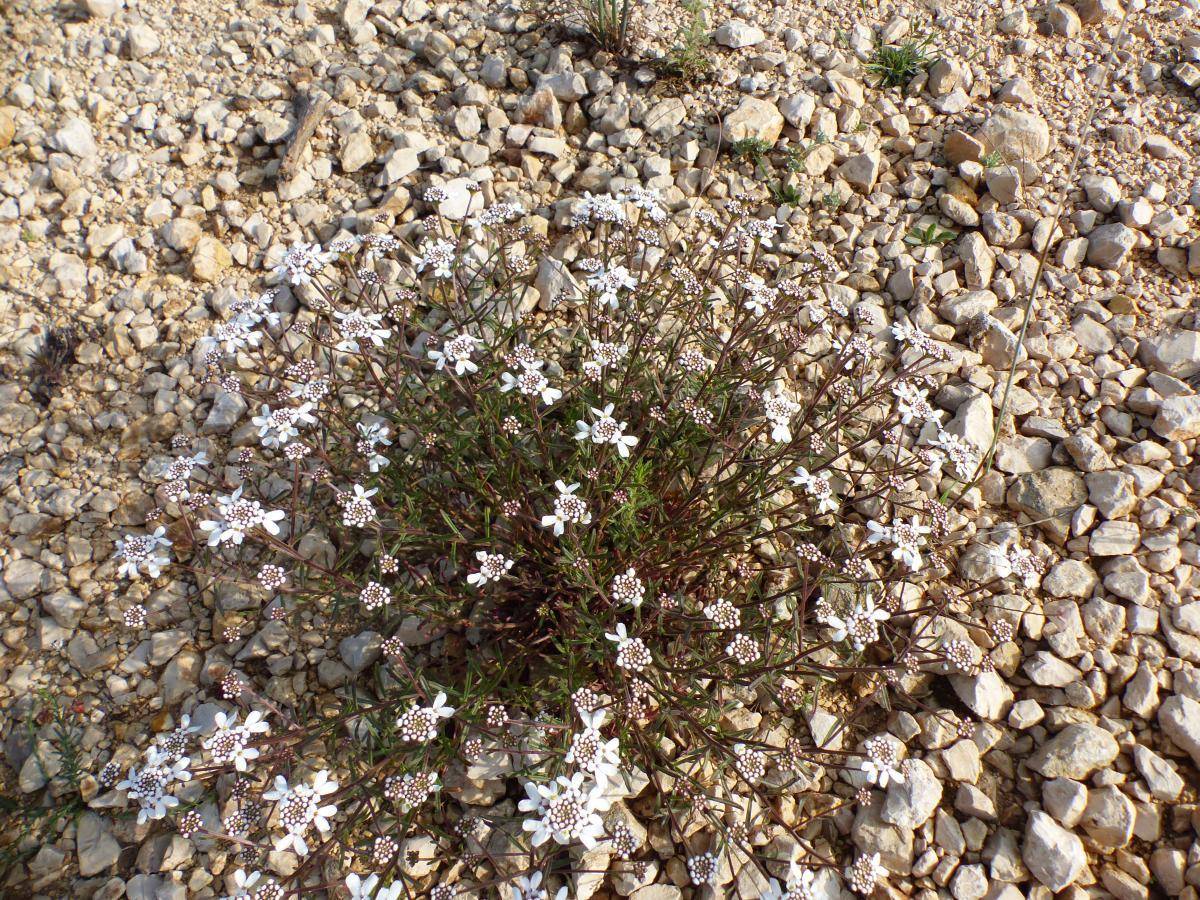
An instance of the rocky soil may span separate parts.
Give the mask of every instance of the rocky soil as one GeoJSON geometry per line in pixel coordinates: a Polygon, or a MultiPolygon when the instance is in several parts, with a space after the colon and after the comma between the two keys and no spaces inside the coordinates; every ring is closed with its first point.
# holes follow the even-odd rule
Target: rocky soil
{"type": "MultiPolygon", "coordinates": [[[[246,438],[212,386],[201,388],[193,341],[269,272],[291,243],[410,221],[426,185],[441,184],[466,212],[483,197],[519,201],[555,232],[570,196],[638,184],[660,189],[679,214],[744,191],[772,205],[762,174],[724,151],[746,136],[806,148],[794,203],[774,210],[798,246],[829,250],[845,271],[823,289],[862,315],[906,316],[961,350],[937,398],[957,434],[987,449],[1015,366],[993,472],[966,498],[980,533],[1014,522],[1052,563],[1038,589],[990,597],[984,618],[1014,625],[1011,642],[970,635],[994,660],[996,673],[954,679],[954,692],[928,697],[940,715],[894,713],[886,724],[920,762],[876,804],[835,820],[834,837],[882,857],[889,893],[961,899],[1197,897],[1200,886],[1200,466],[1200,323],[1195,312],[1200,272],[1200,6],[1193,0],[1123,8],[1118,0],[1004,6],[956,0],[928,9],[895,4],[740,2],[711,9],[713,78],[695,84],[659,78],[645,60],[668,52],[687,13],[670,3],[644,8],[629,60],[596,51],[534,8],[416,0],[139,4],[124,0],[13,0],[0,11],[0,340],[7,379],[0,386],[0,706],[5,794],[21,805],[82,803],[82,814],[22,840],[23,858],[8,870],[5,896],[170,898],[222,896],[236,864],[224,849],[136,826],[104,767],[134,763],[148,736],[188,714],[202,725],[218,710],[218,677],[232,665],[262,665],[280,694],[334,691],[345,679],[353,645],[295,646],[269,626],[231,647],[220,640],[229,612],[189,604],[186,581],[121,582],[111,557],[114,539],[147,523],[176,436],[217,458],[246,438]],[[893,43],[926,29],[941,60],[903,89],[877,90],[863,69],[878,37],[893,43]],[[310,143],[281,171],[301,97],[329,100],[310,143]],[[62,778],[64,727],[84,777],[76,787],[62,778]],[[904,240],[932,222],[951,234],[941,245],[904,240]],[[945,723],[966,716],[983,723],[966,739],[945,723]],[[126,627],[125,611],[143,605],[147,627],[126,627]],[[1018,341],[1028,296],[1037,288],[1029,328],[1018,341]],[[63,364],[45,346],[64,340],[63,364]],[[1109,73],[1103,64],[1124,24],[1109,73]]],[[[650,900],[693,896],[680,860],[668,853],[645,882],[594,883],[589,890],[650,900]]],[[[754,896],[734,873],[702,896],[754,896]]],[[[988,559],[968,545],[959,567],[986,575],[988,559]]]]}

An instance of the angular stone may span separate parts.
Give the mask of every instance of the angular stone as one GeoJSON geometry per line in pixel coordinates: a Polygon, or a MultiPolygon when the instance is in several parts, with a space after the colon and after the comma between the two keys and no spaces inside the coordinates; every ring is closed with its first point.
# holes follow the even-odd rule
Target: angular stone
{"type": "Polygon", "coordinates": [[[1111,764],[1119,754],[1119,746],[1111,733],[1100,727],[1086,723],[1077,723],[1068,726],[1036,750],[1028,760],[1029,767],[1047,778],[1067,778],[1075,780],[1085,779],[1094,772],[1111,764]]]}
{"type": "Polygon", "coordinates": [[[1200,331],[1184,330],[1171,330],[1161,334],[1145,336],[1138,344],[1138,358],[1145,365],[1156,371],[1165,373],[1180,379],[1188,379],[1200,373],[1200,331]]]}
{"type": "Polygon", "coordinates": [[[1077,508],[1087,500],[1087,489],[1082,477],[1072,469],[1061,467],[1055,467],[1019,476],[1009,489],[1006,500],[1009,507],[1024,513],[1034,520],[1044,532],[1059,544],[1065,543],[1068,536],[1071,518],[1077,508]]]}
{"type": "Polygon", "coordinates": [[[765,42],[766,36],[762,29],[738,20],[733,20],[719,26],[713,34],[713,39],[718,45],[733,49],[739,49],[765,42]]]}
{"type": "Polygon", "coordinates": [[[1137,233],[1122,223],[1112,223],[1095,229],[1088,235],[1087,263],[1103,269],[1112,270],[1118,269],[1137,243],[1137,233]]]}
{"type": "Polygon", "coordinates": [[[1152,424],[1154,432],[1167,440],[1186,441],[1200,436],[1200,395],[1173,396],[1163,400],[1159,407],[1158,413],[1152,424]]]}
{"type": "Polygon", "coordinates": [[[1013,692],[1002,678],[994,671],[986,671],[974,676],[964,675],[952,675],[950,679],[952,687],[961,701],[979,718],[991,721],[998,721],[1005,716],[1013,701],[1013,692]]]}
{"type": "Polygon", "coordinates": [[[905,828],[914,830],[924,824],[933,814],[941,800],[943,789],[940,781],[924,760],[914,758],[907,761],[904,781],[890,783],[881,814],[883,821],[905,828]]]}
{"type": "Polygon", "coordinates": [[[1033,810],[1027,821],[1022,857],[1025,864],[1036,879],[1052,891],[1057,892],[1074,883],[1082,873],[1088,862],[1081,839],[1059,825],[1042,810],[1033,810]]]}
{"type": "Polygon", "coordinates": [[[1178,747],[1190,755],[1195,763],[1200,767],[1200,702],[1181,694],[1176,694],[1164,700],[1159,708],[1157,721],[1164,734],[1178,747]]]}
{"type": "Polygon", "coordinates": [[[880,172],[881,153],[876,149],[849,157],[839,168],[838,175],[852,187],[863,193],[868,193],[874,186],[880,172]]]}
{"type": "Polygon", "coordinates": [[[1038,161],[1050,151],[1051,138],[1048,123],[1037,113],[1018,110],[1008,106],[1002,106],[991,114],[977,133],[976,138],[990,151],[999,151],[1004,162],[1038,161]]]}
{"type": "Polygon", "coordinates": [[[1092,531],[1089,540],[1089,552],[1094,556],[1112,557],[1117,556],[1128,556],[1136,550],[1140,541],[1140,529],[1136,522],[1122,521],[1104,521],[1092,531]]]}
{"type": "Polygon", "coordinates": [[[232,264],[232,255],[219,240],[211,236],[204,236],[198,240],[192,252],[189,267],[191,275],[199,281],[211,283],[217,281],[223,271],[232,264]]]}
{"type": "Polygon", "coordinates": [[[79,862],[79,872],[84,878],[97,875],[112,867],[118,860],[121,849],[119,844],[112,835],[109,825],[96,813],[89,811],[81,814],[76,827],[76,845],[79,862]]]}
{"type": "Polygon", "coordinates": [[[737,108],[727,115],[722,122],[722,140],[729,144],[746,139],[760,140],[772,145],[779,139],[785,121],[775,104],[755,97],[745,96],[741,101],[737,108]]]}

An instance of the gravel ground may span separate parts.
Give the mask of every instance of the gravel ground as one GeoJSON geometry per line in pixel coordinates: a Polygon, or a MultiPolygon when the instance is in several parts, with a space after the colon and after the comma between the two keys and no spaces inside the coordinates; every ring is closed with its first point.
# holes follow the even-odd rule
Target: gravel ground
{"type": "MultiPolygon", "coordinates": [[[[14,0],[0,14],[0,319],[0,491],[0,718],[4,795],[27,807],[82,798],[83,815],[19,843],[26,856],[9,870],[6,897],[219,897],[235,865],[224,851],[134,824],[103,768],[134,763],[149,734],[216,710],[219,676],[230,664],[223,611],[189,604],[186,581],[120,582],[112,541],[147,522],[176,435],[216,458],[241,439],[232,416],[201,385],[192,342],[272,269],[290,243],[402,224],[415,216],[423,187],[438,183],[467,203],[470,179],[486,197],[519,201],[557,227],[566,197],[637,184],[660,189],[677,210],[744,192],[773,203],[753,165],[722,152],[731,140],[748,137],[811,148],[795,181],[798,202],[774,211],[799,242],[829,250],[846,270],[825,292],[860,310],[903,311],[929,332],[961,346],[961,365],[936,396],[956,431],[981,450],[989,445],[1011,365],[1017,369],[993,471],[970,497],[977,530],[1016,520],[1052,564],[1039,588],[989,599],[985,618],[1014,624],[1013,641],[989,647],[998,676],[956,679],[954,696],[928,697],[946,719],[972,715],[984,724],[965,740],[930,715],[892,714],[886,724],[930,773],[888,790],[885,802],[835,820],[837,839],[880,857],[891,874],[885,892],[960,900],[1030,897],[1196,898],[1200,885],[1200,513],[1197,279],[1200,274],[1200,35],[1196,0],[1123,9],[1116,0],[1004,7],[959,0],[932,5],[739,3],[711,8],[713,79],[695,84],[659,79],[640,59],[666,53],[687,13],[674,2],[642,10],[630,62],[595,51],[533,9],[417,0],[144,4],[14,0]],[[895,43],[929,31],[939,62],[903,89],[876,89],[863,69],[878,36],[895,43]],[[279,175],[300,97],[326,95],[330,104],[291,172],[279,175]],[[83,780],[74,787],[61,778],[61,727],[41,713],[53,699],[73,734],[83,780]],[[1045,247],[1048,261],[1023,347],[1016,338],[1045,247]],[[930,223],[953,234],[941,245],[917,246],[904,237],[930,223]],[[149,612],[146,627],[126,627],[125,611],[140,604],[149,612]],[[1106,80],[1103,63],[1124,21],[1126,26],[1106,80]],[[1084,127],[1101,82],[1092,132],[1084,127]]],[[[301,649],[275,642],[269,627],[240,644],[238,663],[289,666],[288,691],[328,694],[338,643],[301,649]]],[[[701,895],[668,857],[644,885],[595,883],[596,897],[748,896],[737,876],[701,895]]],[[[959,568],[976,574],[989,563],[968,544],[959,568]]]]}

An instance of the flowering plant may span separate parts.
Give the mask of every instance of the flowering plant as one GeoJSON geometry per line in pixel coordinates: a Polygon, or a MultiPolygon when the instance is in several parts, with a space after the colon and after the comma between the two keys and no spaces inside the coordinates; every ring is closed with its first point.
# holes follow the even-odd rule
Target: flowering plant
{"type": "MultiPolygon", "coordinates": [[[[955,528],[956,513],[938,500],[973,474],[977,459],[927,397],[948,351],[908,321],[887,326],[878,307],[839,302],[831,258],[787,244],[777,222],[752,217],[739,201],[673,221],[657,195],[636,189],[620,196],[586,196],[563,207],[576,239],[553,252],[519,207],[501,202],[462,223],[435,214],[391,234],[368,234],[293,248],[277,270],[290,289],[243,302],[201,347],[213,384],[253,418],[225,467],[196,454],[173,468],[168,505],[180,515],[170,532],[123,539],[123,573],[157,575],[170,548],[191,560],[220,611],[259,609],[276,641],[302,648],[340,637],[344,662],[318,669],[321,683],[337,693],[314,708],[296,699],[297,678],[313,690],[310,673],[275,669],[237,618],[226,615],[230,696],[256,709],[240,724],[225,715],[203,739],[209,755],[197,778],[217,774],[225,819],[202,829],[237,843],[248,864],[269,849],[299,856],[284,878],[296,891],[328,885],[316,860],[337,847],[353,893],[494,889],[516,897],[565,896],[565,881],[609,861],[637,884],[664,843],[688,848],[686,871],[695,883],[716,883],[734,860],[767,897],[807,895],[815,870],[840,871],[839,855],[782,798],[812,792],[814,813],[828,812],[906,777],[897,749],[876,737],[852,752],[808,724],[817,707],[839,709],[840,731],[854,732],[863,709],[947,669],[940,623],[963,615],[939,547],[955,528]]],[[[883,873],[877,856],[854,865],[851,885],[866,894],[883,873]]],[[[154,784],[183,777],[153,759],[154,784]]],[[[166,814],[157,794],[147,815],[166,814]]]]}

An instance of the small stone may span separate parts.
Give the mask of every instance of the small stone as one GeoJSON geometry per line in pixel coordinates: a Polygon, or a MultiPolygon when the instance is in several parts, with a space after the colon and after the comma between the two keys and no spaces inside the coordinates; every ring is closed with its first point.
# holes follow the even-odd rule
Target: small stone
{"type": "Polygon", "coordinates": [[[863,193],[869,193],[874,186],[880,172],[881,157],[879,150],[872,150],[864,153],[858,154],[847,159],[838,170],[838,175],[842,178],[852,187],[863,193]]]}
{"type": "Polygon", "coordinates": [[[161,47],[161,41],[156,33],[148,25],[140,24],[129,27],[126,37],[129,54],[132,59],[143,59],[156,53],[161,47]]]}
{"type": "Polygon", "coordinates": [[[1047,15],[1047,20],[1052,30],[1056,34],[1069,38],[1077,37],[1081,30],[1081,22],[1078,13],[1070,6],[1064,3],[1055,3],[1050,8],[1047,15]]]}
{"type": "Polygon", "coordinates": [[[202,231],[199,225],[190,219],[176,218],[167,223],[160,231],[160,235],[164,243],[173,250],[184,252],[192,251],[202,236],[202,231]]]}
{"type": "Polygon", "coordinates": [[[1086,778],[1095,771],[1111,764],[1119,754],[1119,748],[1116,740],[1111,733],[1100,727],[1085,723],[1077,723],[1066,727],[1053,738],[1034,752],[1028,761],[1029,767],[1048,778],[1063,777],[1078,780],[1086,778]]]}
{"type": "Polygon", "coordinates": [[[1039,160],[1049,152],[1051,141],[1048,123],[1038,114],[1003,106],[992,113],[975,136],[989,151],[999,151],[1003,159],[1010,162],[1039,160]]]}
{"type": "Polygon", "coordinates": [[[925,823],[933,814],[941,800],[943,789],[940,781],[924,760],[913,758],[905,763],[905,776],[903,781],[889,783],[881,817],[884,821],[903,828],[916,829],[925,823]]]}
{"type": "Polygon", "coordinates": [[[951,675],[950,682],[957,696],[977,717],[992,721],[999,720],[1005,716],[1014,701],[1012,691],[1001,676],[994,671],[986,671],[973,676],[963,675],[951,675]]]}
{"type": "Polygon", "coordinates": [[[1125,521],[1105,521],[1096,527],[1092,532],[1089,539],[1089,552],[1094,556],[1112,557],[1130,555],[1136,550],[1141,538],[1140,529],[1137,523],[1125,521]]]}
{"type": "Polygon", "coordinates": [[[960,130],[950,131],[943,148],[943,153],[950,164],[957,165],[969,161],[977,161],[985,154],[985,148],[982,142],[960,130]]]}
{"type": "Polygon", "coordinates": [[[1187,395],[1167,398],[1161,404],[1152,425],[1154,432],[1163,438],[1176,441],[1186,441],[1200,436],[1200,395],[1187,395]]]}
{"type": "Polygon", "coordinates": [[[733,49],[738,49],[755,45],[764,42],[767,36],[760,28],[737,20],[733,20],[718,27],[713,35],[713,39],[718,45],[733,49]]]}
{"type": "Polygon", "coordinates": [[[124,6],[123,0],[84,0],[83,5],[90,18],[109,19],[116,15],[124,6]]]}
{"type": "Polygon", "coordinates": [[[1070,468],[1055,467],[1019,476],[1007,493],[1007,503],[1010,508],[1023,512],[1039,523],[1039,527],[1058,543],[1065,543],[1069,532],[1071,515],[1087,500],[1088,492],[1082,477],[1070,468]]]}
{"type": "Polygon", "coordinates": [[[1042,786],[1042,802],[1045,810],[1063,825],[1069,828],[1074,827],[1079,821],[1086,807],[1089,793],[1087,787],[1079,782],[1064,778],[1056,778],[1046,781],[1042,786]]]}
{"type": "Polygon", "coordinates": [[[737,108],[726,116],[722,124],[722,139],[729,144],[749,138],[760,140],[772,145],[779,139],[785,120],[774,103],[748,96],[743,98],[737,108]]]}
{"type": "Polygon", "coordinates": [[[57,149],[82,159],[88,159],[94,157],[97,152],[97,148],[91,127],[87,120],[79,117],[75,117],[70,119],[53,134],[52,145],[57,149]]]}
{"type": "Polygon", "coordinates": [[[219,240],[211,236],[204,236],[196,243],[192,253],[189,267],[191,275],[199,281],[210,283],[217,281],[223,271],[232,264],[232,255],[219,240]]]}
{"type": "Polygon", "coordinates": [[[1054,564],[1042,581],[1042,589],[1055,598],[1074,597],[1081,598],[1090,596],[1099,579],[1092,567],[1082,560],[1067,559],[1054,564]]]}
{"type": "Polygon", "coordinates": [[[1181,694],[1176,694],[1164,700],[1159,708],[1157,721],[1164,734],[1179,748],[1189,754],[1198,766],[1200,766],[1200,702],[1181,694]]]}
{"type": "Polygon", "coordinates": [[[1125,846],[1132,838],[1136,814],[1132,801],[1117,786],[1106,786],[1091,791],[1081,821],[1082,826],[1092,841],[1103,849],[1111,851],[1125,846]]]}
{"type": "Polygon", "coordinates": [[[1111,213],[1116,207],[1121,198],[1121,192],[1120,185],[1113,176],[1090,174],[1081,179],[1081,183],[1088,201],[1092,208],[1104,214],[1111,213]]]}
{"type": "Polygon", "coordinates": [[[1175,765],[1139,743],[1134,749],[1134,761],[1152,795],[1160,801],[1173,802],[1177,800],[1185,787],[1185,782],[1176,770],[1175,765]]]}
{"type": "Polygon", "coordinates": [[[1059,825],[1042,810],[1033,810],[1027,821],[1024,845],[1022,849],[1022,860],[1037,880],[1055,893],[1076,882],[1088,863],[1081,839],[1059,825]]]}
{"type": "Polygon", "coordinates": [[[374,160],[375,154],[371,139],[365,130],[360,130],[351,134],[345,141],[342,146],[339,158],[340,166],[344,172],[351,173],[358,171],[374,160]]]}
{"type": "Polygon", "coordinates": [[[111,868],[118,860],[121,849],[119,844],[112,835],[110,826],[96,813],[89,811],[81,814],[76,827],[76,846],[78,855],[80,875],[84,877],[95,876],[111,868]]]}
{"type": "Polygon", "coordinates": [[[1141,362],[1156,371],[1165,373],[1181,379],[1188,379],[1200,373],[1200,331],[1184,330],[1168,330],[1159,334],[1148,335],[1138,343],[1138,357],[1141,362]]]}
{"type": "Polygon", "coordinates": [[[1118,269],[1137,243],[1137,233],[1122,223],[1112,223],[1095,229],[1088,236],[1088,246],[1087,259],[1088,263],[1103,269],[1112,270],[1118,269]]]}

